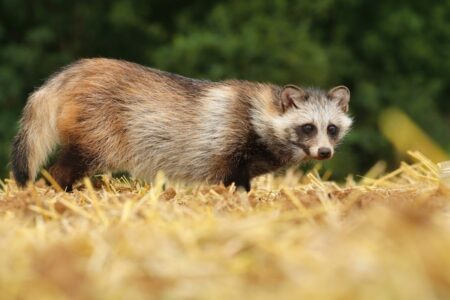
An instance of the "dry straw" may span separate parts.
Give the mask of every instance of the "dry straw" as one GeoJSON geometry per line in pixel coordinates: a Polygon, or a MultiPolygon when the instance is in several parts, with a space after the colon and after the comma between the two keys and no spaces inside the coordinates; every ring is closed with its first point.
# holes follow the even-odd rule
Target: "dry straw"
{"type": "Polygon", "coordinates": [[[59,187],[50,188],[39,182],[20,192],[12,180],[2,183],[0,194],[0,247],[0,290],[2,299],[288,299],[450,299],[450,228],[449,209],[450,191],[441,180],[439,167],[419,153],[411,152],[415,164],[404,164],[396,171],[385,175],[383,163],[375,165],[363,178],[349,178],[344,186],[322,179],[316,170],[306,176],[290,171],[283,177],[264,176],[253,182],[254,189],[248,194],[221,186],[186,186],[168,181],[160,174],[152,186],[131,180],[105,177],[94,183],[86,179],[73,193],[62,193],[59,187]]]}

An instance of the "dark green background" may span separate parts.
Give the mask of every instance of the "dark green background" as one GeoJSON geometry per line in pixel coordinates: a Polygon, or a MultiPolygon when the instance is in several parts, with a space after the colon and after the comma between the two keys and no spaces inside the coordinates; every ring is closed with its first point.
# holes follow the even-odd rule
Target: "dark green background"
{"type": "Polygon", "coordinates": [[[315,85],[327,88],[342,83],[352,89],[351,113],[355,118],[355,126],[336,156],[328,165],[339,178],[350,172],[361,175],[378,160],[385,159],[394,168],[398,159],[392,147],[379,131],[377,123],[380,112],[390,106],[397,106],[404,111],[437,142],[449,152],[450,144],[450,1],[390,1],[332,0],[301,1],[263,0],[209,1],[204,0],[184,1],[179,0],[50,1],[14,1],[0,0],[0,156],[1,174],[6,175],[11,140],[17,129],[17,120],[28,94],[60,67],[82,57],[113,57],[132,61],[189,76],[216,80],[232,78],[274,82],[279,84],[294,83],[306,86],[315,85]]]}

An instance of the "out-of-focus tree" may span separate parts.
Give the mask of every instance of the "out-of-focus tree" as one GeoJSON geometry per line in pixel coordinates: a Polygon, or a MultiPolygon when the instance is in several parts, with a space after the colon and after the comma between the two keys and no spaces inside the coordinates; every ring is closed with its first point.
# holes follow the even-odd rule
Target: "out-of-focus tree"
{"type": "Polygon", "coordinates": [[[398,157],[390,144],[380,133],[377,122],[384,109],[393,105],[404,111],[435,140],[448,151],[450,150],[450,47],[450,1],[371,1],[346,0],[288,1],[284,0],[212,1],[163,1],[123,0],[101,1],[14,1],[0,0],[0,161],[6,164],[9,144],[16,129],[16,120],[29,92],[60,67],[80,57],[102,56],[126,59],[190,76],[216,80],[232,78],[329,87],[339,84],[348,85],[352,91],[351,111],[355,118],[355,127],[335,158],[327,164],[339,178],[350,172],[362,173],[378,160],[384,159],[393,167],[398,157]]]}

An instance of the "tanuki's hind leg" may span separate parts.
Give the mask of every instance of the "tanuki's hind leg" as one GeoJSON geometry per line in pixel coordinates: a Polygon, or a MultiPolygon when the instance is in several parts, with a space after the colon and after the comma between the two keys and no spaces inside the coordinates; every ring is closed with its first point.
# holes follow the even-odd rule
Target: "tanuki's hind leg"
{"type": "Polygon", "coordinates": [[[93,167],[93,159],[84,153],[83,153],[81,149],[75,145],[68,145],[63,147],[58,155],[57,160],[49,169],[50,174],[56,181],[61,187],[67,191],[72,191],[72,185],[78,180],[84,177],[92,174],[95,170],[93,167]]]}

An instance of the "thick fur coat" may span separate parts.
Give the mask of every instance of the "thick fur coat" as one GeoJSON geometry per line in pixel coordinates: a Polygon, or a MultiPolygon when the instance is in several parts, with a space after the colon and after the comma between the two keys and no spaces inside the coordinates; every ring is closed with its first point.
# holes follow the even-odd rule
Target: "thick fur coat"
{"type": "Polygon", "coordinates": [[[304,89],[291,85],[283,87],[274,85],[234,80],[215,82],[192,79],[123,61],[97,58],[77,61],[52,77],[41,87],[31,94],[24,109],[19,132],[14,142],[12,156],[13,175],[20,186],[34,180],[38,172],[59,144],[60,148],[55,164],[50,167],[50,173],[63,188],[69,189],[76,180],[96,173],[110,171],[127,171],[134,177],[151,180],[159,169],[171,178],[189,181],[223,182],[227,185],[233,182],[249,190],[251,178],[289,165],[296,164],[306,158],[328,158],[332,156],[335,146],[350,128],[351,120],[347,115],[350,94],[347,88],[341,86],[326,92],[315,89],[304,89]],[[329,135],[330,124],[338,128],[337,134],[329,135]],[[313,125],[313,131],[305,130],[305,124],[313,125]],[[328,156],[319,151],[326,148],[330,149],[328,156]]]}

